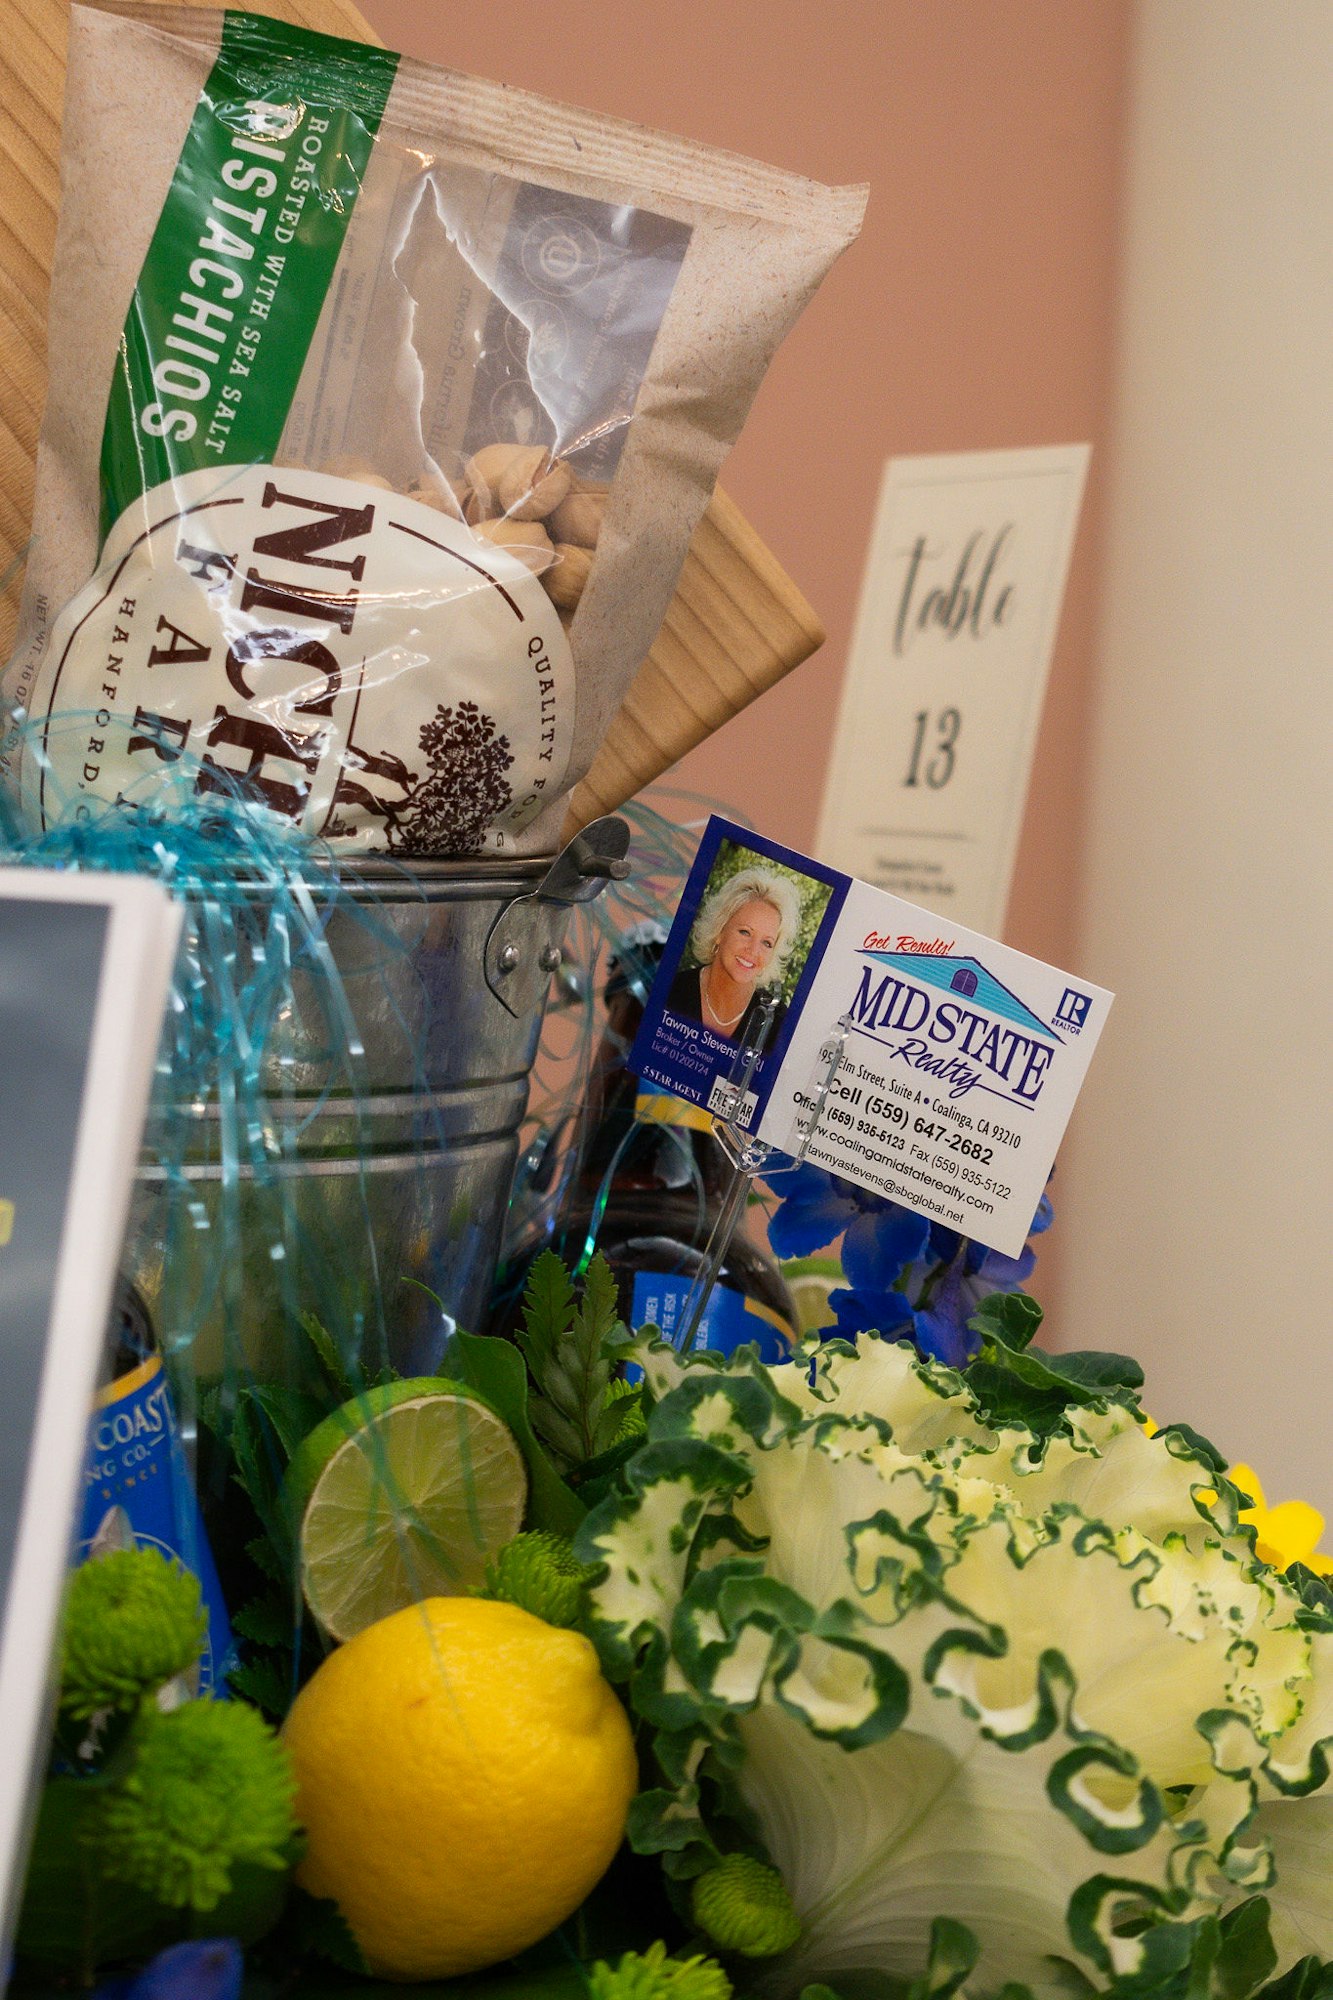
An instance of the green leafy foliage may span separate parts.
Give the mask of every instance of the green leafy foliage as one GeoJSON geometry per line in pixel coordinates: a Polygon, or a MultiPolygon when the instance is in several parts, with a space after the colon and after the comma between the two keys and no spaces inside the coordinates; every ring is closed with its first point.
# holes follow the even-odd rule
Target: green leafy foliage
{"type": "Polygon", "coordinates": [[[230,1465],[233,1478],[250,1503],[262,1533],[247,1544],[247,1553],[271,1580],[281,1582],[291,1575],[290,1531],[280,1499],[283,1476],[300,1443],[333,1410],[357,1394],[395,1378],[391,1369],[366,1376],[345,1363],[327,1329],[308,1313],[299,1322],[307,1343],[297,1371],[303,1385],[253,1381],[211,1390],[200,1398],[200,1416],[230,1465]]]}
{"type": "Polygon", "coordinates": [[[528,1400],[532,1427],[566,1473],[585,1467],[615,1446],[627,1418],[619,1398],[611,1389],[613,1359],[608,1346],[621,1332],[618,1291],[609,1267],[600,1255],[592,1257],[580,1302],[562,1260],[548,1250],[535,1261],[525,1291],[522,1329],[517,1337],[536,1391],[528,1400]]]}
{"type": "Polygon", "coordinates": [[[286,1714],[295,1693],[294,1677],[290,1665],[284,1666],[283,1661],[270,1655],[261,1654],[244,1661],[230,1673],[229,1684],[234,1693],[249,1702],[273,1720],[280,1721],[286,1714]]]}
{"type": "Polygon", "coordinates": [[[265,1578],[275,1583],[286,1584],[289,1580],[288,1570],[269,1538],[260,1534],[251,1537],[245,1544],[244,1553],[265,1578]]]}
{"type": "Polygon", "coordinates": [[[294,1628],[299,1622],[299,1611],[288,1596],[276,1591],[250,1600],[235,1613],[232,1620],[234,1631],[261,1646],[272,1648],[289,1647],[293,1641],[294,1628]]]}
{"type": "MultiPolygon", "coordinates": [[[[244,1391],[247,1407],[262,1414],[271,1428],[272,1437],[284,1459],[290,1459],[303,1439],[328,1413],[323,1399],[284,1385],[255,1383],[244,1391]]],[[[268,1439],[262,1439],[268,1468],[273,1462],[268,1439]]]]}
{"type": "Polygon", "coordinates": [[[932,1922],[929,1951],[925,1971],[909,1986],[907,2000],[949,2000],[974,1970],[980,1957],[980,1948],[977,1938],[967,1925],[942,1917],[932,1922]]]}
{"type": "Polygon", "coordinates": [[[1303,1563],[1296,1562],[1289,1565],[1283,1573],[1287,1584],[1299,1594],[1310,1617],[1310,1622],[1324,1629],[1333,1629],[1333,1579],[1312,1570],[1303,1563]]]}
{"type": "Polygon", "coordinates": [[[478,1391],[508,1426],[525,1460],[529,1478],[528,1520],[533,1528],[568,1536],[574,1534],[587,1509],[562,1479],[534,1431],[530,1413],[530,1391],[523,1355],[509,1342],[493,1336],[477,1336],[458,1331],[452,1336],[444,1363],[446,1373],[478,1391]]]}
{"type": "Polygon", "coordinates": [[[1144,1381],[1141,1366],[1130,1357],[1097,1351],[1053,1353],[1031,1345],[1043,1318],[1039,1304],[1022,1292],[989,1295],[967,1323],[983,1338],[981,1350],[965,1371],[969,1388],[993,1423],[1027,1425],[1038,1436],[1050,1435],[1062,1423],[1065,1410],[1072,1406],[1086,1406],[1107,1397],[1130,1402],[1144,1381]]]}
{"type": "Polygon", "coordinates": [[[1285,1974],[1260,1988],[1254,2000],[1333,2000],[1333,1963],[1324,1962],[1311,1955],[1300,1960],[1285,1974]]]}
{"type": "MultiPolygon", "coordinates": [[[[247,2000],[256,2000],[291,1992],[296,2000],[402,2000],[405,1991],[415,2000],[589,2000],[588,1975],[585,1965],[567,1955],[539,1964],[506,1964],[485,1972],[444,1981],[415,1983],[411,1986],[359,1977],[351,1984],[344,1975],[358,1971],[356,1965],[339,1961],[324,1953],[332,1968],[322,1974],[318,1964],[304,1966],[298,1984],[292,1987],[290,1956],[274,1962],[270,1983],[246,1982],[247,2000]]],[[[301,1949],[294,1933],[292,1942],[301,1949]]]]}
{"type": "Polygon", "coordinates": [[[41,1797],[14,1946],[21,1964],[47,1972],[79,1974],[90,1981],[98,1965],[149,1953],[172,1935],[173,1917],[149,1894],[106,1882],[96,1865],[91,1829],[98,1793],[97,1781],[64,1775],[48,1781],[41,1797]]]}
{"type": "Polygon", "coordinates": [[[1244,2000],[1266,1981],[1276,1967],[1277,1955],[1270,1934],[1270,1907],[1266,1898],[1256,1896],[1223,1915],[1217,1922],[1217,1943],[1210,1967],[1212,1990],[1222,2000],[1244,2000]]]}
{"type": "Polygon", "coordinates": [[[306,1343],[295,1366],[300,1385],[252,1381],[209,1389],[200,1399],[200,1418],[242,1498],[235,1507],[249,1510],[255,1531],[244,1538],[244,1555],[258,1575],[259,1588],[234,1606],[231,1621],[235,1632],[247,1643],[243,1662],[228,1677],[232,1690],[278,1721],[284,1716],[299,1682],[298,1661],[313,1669],[322,1652],[305,1624],[304,1607],[294,1588],[297,1555],[291,1522],[282,1498],[284,1474],[302,1442],[328,1415],[355,1394],[394,1378],[390,1369],[367,1376],[341,1355],[333,1338],[318,1318],[306,1313],[299,1322],[306,1343]]]}
{"type": "Polygon", "coordinates": [[[634,1438],[641,1438],[646,1434],[647,1420],[642,1388],[619,1377],[611,1381],[608,1394],[611,1400],[619,1405],[620,1426],[616,1439],[617,1445],[634,1438]]]}
{"type": "Polygon", "coordinates": [[[554,1252],[545,1251],[534,1260],[525,1286],[523,1304],[523,1333],[520,1343],[534,1380],[540,1383],[554,1362],[560,1345],[567,1339],[572,1327],[577,1301],[572,1279],[565,1264],[554,1252]]]}
{"type": "Polygon", "coordinates": [[[304,1313],[300,1319],[300,1325],[307,1338],[312,1352],[323,1373],[325,1380],[336,1403],[341,1404],[357,1392],[357,1385],[352,1372],[344,1362],[330,1333],[313,1313],[304,1313]]]}
{"type": "Polygon", "coordinates": [[[299,1952],[310,1954],[348,1972],[364,1975],[368,1969],[349,1925],[335,1902],[313,1896],[298,1888],[293,1895],[287,1928],[288,1940],[299,1952]]]}
{"type": "Polygon", "coordinates": [[[1043,1310],[1037,1301],[1021,1291],[992,1293],[982,1300],[968,1323],[969,1327],[982,1335],[983,1339],[999,1342],[1012,1351],[1017,1352],[1029,1347],[1043,1320],[1043,1310]]]}

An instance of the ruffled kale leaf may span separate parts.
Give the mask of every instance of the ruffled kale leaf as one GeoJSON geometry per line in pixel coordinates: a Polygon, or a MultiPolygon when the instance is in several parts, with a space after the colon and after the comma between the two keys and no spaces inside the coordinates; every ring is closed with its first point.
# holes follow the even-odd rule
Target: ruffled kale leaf
{"type": "Polygon", "coordinates": [[[685,1887],[741,1848],[778,1868],[801,1922],[798,1942],[748,1982],[758,2000],[793,2000],[813,1985],[850,2000],[962,1991],[984,2000],[1248,2000],[1274,1977],[1296,1981],[1280,2000],[1326,2000],[1308,1953],[1333,1954],[1333,1632],[1237,1530],[1236,1491],[1180,1426],[1153,1436],[1134,1407],[1134,1371],[1014,1349],[988,1335],[995,1367],[1032,1395],[1027,1421],[1015,1392],[1000,1423],[989,1386],[873,1336],[804,1350],[790,1366],[766,1369],[753,1352],[689,1357],[644,1339],[635,1349],[650,1395],[647,1440],[578,1533],[576,1553],[597,1565],[588,1630],[651,1737],[653,1768],[630,1813],[630,1841],[685,1887]]]}
{"type": "Polygon", "coordinates": [[[1142,1368],[1131,1357],[1100,1351],[1053,1353],[1031,1345],[1042,1318],[1040,1305],[1021,1292],[993,1294],[982,1302],[967,1324],[981,1339],[981,1350],[965,1369],[968,1385],[986,1415],[996,1424],[1024,1424],[1041,1436],[1058,1427],[1068,1406],[1089,1404],[1105,1396],[1130,1401],[1144,1382],[1142,1368]]]}

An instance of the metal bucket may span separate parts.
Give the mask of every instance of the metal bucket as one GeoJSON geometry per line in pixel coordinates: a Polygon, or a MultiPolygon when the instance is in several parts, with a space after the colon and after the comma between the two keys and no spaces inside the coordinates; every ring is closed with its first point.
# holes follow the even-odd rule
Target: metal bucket
{"type": "Polygon", "coordinates": [[[385,1358],[402,1374],[436,1368],[451,1321],[469,1329],[481,1325],[493,1279],[546,999],[571,908],[627,872],[628,826],[615,818],[595,822],[554,861],[424,862],[405,872],[369,860],[343,871],[343,897],[328,910],[325,934],[362,1047],[354,1091],[330,1083],[328,1013],[313,976],[295,969],[281,1056],[260,1075],[282,1142],[263,1171],[224,1162],[217,1098],[189,1105],[183,1179],[147,1165],[140,1175],[128,1242],[127,1271],[167,1342],[192,1339],[197,1376],[215,1374],[230,1351],[260,1373],[277,1370],[292,1318],[304,1310],[358,1330],[369,1366],[385,1358]]]}

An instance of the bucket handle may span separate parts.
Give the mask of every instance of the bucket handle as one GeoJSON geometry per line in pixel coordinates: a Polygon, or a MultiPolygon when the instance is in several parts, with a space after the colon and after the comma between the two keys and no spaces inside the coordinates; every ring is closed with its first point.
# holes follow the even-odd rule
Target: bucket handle
{"type": "Polygon", "coordinates": [[[508,903],[493,922],[484,951],[485,981],[496,998],[514,1018],[531,1011],[563,959],[558,934],[539,946],[529,905],[544,905],[561,912],[596,899],[610,880],[623,881],[631,871],[627,856],[631,835],[629,824],[616,814],[593,820],[562,849],[535,890],[508,903]]]}

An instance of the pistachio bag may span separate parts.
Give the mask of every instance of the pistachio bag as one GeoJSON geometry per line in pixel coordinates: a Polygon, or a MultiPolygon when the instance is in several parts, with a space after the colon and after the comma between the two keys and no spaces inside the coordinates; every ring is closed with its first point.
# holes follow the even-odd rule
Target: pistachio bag
{"type": "Polygon", "coordinates": [[[543,851],[556,846],[564,797],[582,775],[665,613],[692,532],[775,347],[861,220],[864,189],[829,189],[743,159],[259,16],[104,1],[73,7],[62,160],[62,208],[51,294],[49,396],[38,458],[35,523],[16,652],[2,691],[25,720],[8,735],[0,761],[36,827],[105,801],[145,804],[169,773],[193,795],[236,791],[335,846],[411,856],[543,851]]]}

